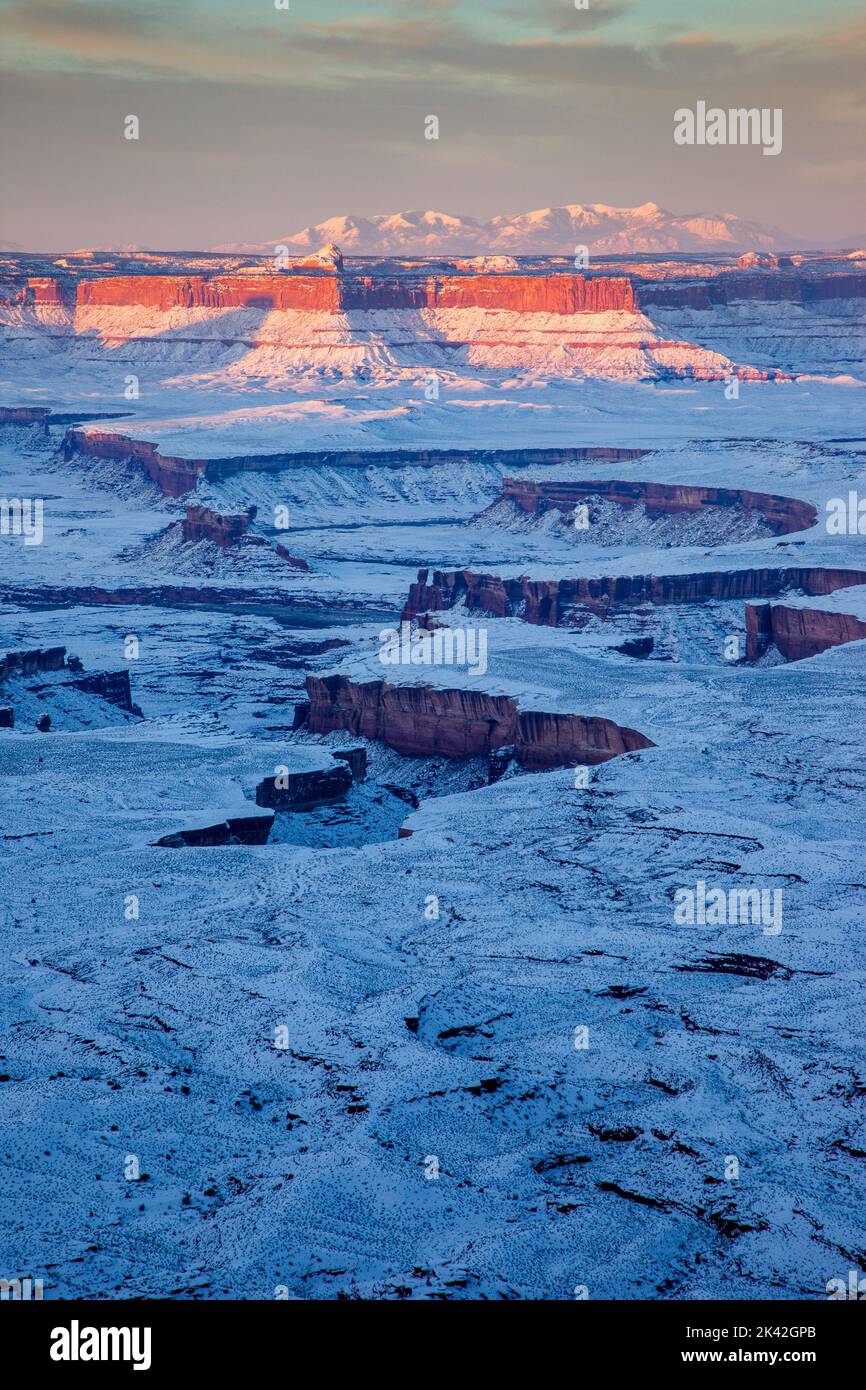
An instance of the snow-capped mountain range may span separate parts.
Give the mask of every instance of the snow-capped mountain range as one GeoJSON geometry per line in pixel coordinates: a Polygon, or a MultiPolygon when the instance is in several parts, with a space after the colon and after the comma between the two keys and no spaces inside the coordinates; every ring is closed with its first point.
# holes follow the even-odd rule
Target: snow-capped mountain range
{"type": "Polygon", "coordinates": [[[266,242],[223,245],[214,250],[250,254],[270,254],[278,244],[298,253],[311,251],[329,242],[338,244],[347,255],[463,255],[497,253],[531,255],[574,254],[575,247],[583,245],[596,254],[614,254],[798,249],[804,244],[775,227],[750,222],[732,214],[672,213],[651,202],[634,208],[617,208],[602,204],[576,204],[540,209],[522,214],[497,216],[486,222],[435,211],[408,211],[364,217],[344,214],[266,242]]]}

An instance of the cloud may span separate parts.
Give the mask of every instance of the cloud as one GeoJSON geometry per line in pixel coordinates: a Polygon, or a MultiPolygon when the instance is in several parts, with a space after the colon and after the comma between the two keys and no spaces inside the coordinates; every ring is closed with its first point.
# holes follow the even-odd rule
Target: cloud
{"type": "MultiPolygon", "coordinates": [[[[830,192],[841,208],[839,234],[863,220],[844,178],[861,157],[866,23],[831,28],[817,15],[814,29],[706,32],[709,4],[688,6],[692,29],[638,28],[624,5],[591,0],[598,24],[563,0],[510,0],[362,3],[297,0],[289,12],[219,0],[136,4],[115,0],[0,0],[0,59],[7,138],[1,150],[9,183],[45,217],[54,197],[63,219],[83,179],[92,205],[95,171],[106,172],[101,217],[113,225],[92,231],[84,198],[73,238],[187,244],[268,237],[274,226],[301,226],[341,211],[374,212],[410,205],[437,206],[478,215],[561,202],[660,203],[674,207],[732,207],[745,216],[783,223],[796,231],[803,215],[822,216],[830,192]],[[785,150],[772,171],[751,168],[749,152],[672,150],[673,111],[702,98],[711,104],[784,107],[785,150]],[[116,142],[118,110],[146,117],[146,137],[134,153],[116,142]],[[438,113],[444,135],[434,148],[422,139],[423,114],[438,113]],[[226,180],[244,188],[244,226],[234,197],[224,198],[226,180]],[[48,167],[59,191],[37,183],[35,171],[48,167]],[[203,219],[225,218],[222,229],[195,230],[203,219]],[[139,201],[136,226],[125,223],[133,199],[139,201]],[[140,228],[147,198],[155,216],[140,228]]],[[[16,226],[16,240],[32,237],[16,226]]]]}
{"type": "Polygon", "coordinates": [[[606,25],[628,13],[631,8],[630,0],[591,0],[587,9],[577,10],[571,0],[528,0],[523,4],[509,3],[501,8],[500,12],[506,19],[522,25],[545,29],[553,33],[576,35],[606,25]]]}

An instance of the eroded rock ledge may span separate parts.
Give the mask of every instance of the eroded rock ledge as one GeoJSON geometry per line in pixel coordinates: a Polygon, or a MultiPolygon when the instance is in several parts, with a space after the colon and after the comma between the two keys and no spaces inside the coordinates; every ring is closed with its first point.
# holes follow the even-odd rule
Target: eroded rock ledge
{"type": "Polygon", "coordinates": [[[853,641],[866,639],[866,623],[849,613],[767,603],[763,604],[748,604],[746,608],[747,660],[756,661],[771,647],[775,647],[786,660],[795,661],[813,656],[830,648],[853,641]]]}
{"type": "Polygon", "coordinates": [[[302,452],[208,458],[182,457],[162,454],[153,442],[106,430],[70,428],[64,437],[63,456],[67,462],[77,455],[107,459],[139,466],[166,496],[179,498],[194,490],[200,478],[216,483],[241,471],[270,472],[293,468],[343,467],[365,469],[370,468],[432,467],[453,462],[505,465],[556,464],[592,460],[618,462],[642,458],[648,450],[624,448],[544,448],[473,450],[426,450],[394,449],[375,451],[351,450],[320,452],[302,452]]]}
{"type": "Polygon", "coordinates": [[[492,754],[513,747],[515,760],[526,770],[535,771],[578,764],[597,764],[626,752],[654,746],[643,734],[604,718],[520,710],[514,698],[475,691],[424,686],[394,686],[382,681],[357,683],[340,674],[325,677],[307,676],[309,703],[301,708],[298,721],[312,733],[326,734],[337,730],[380,741],[405,756],[437,756],[455,759],[492,754]]]}
{"type": "Polygon", "coordinates": [[[670,485],[653,482],[614,480],[536,481],[505,478],[503,482],[502,498],[512,501],[520,510],[532,515],[540,515],[552,509],[565,513],[590,498],[602,497],[623,506],[643,505],[650,516],[699,512],[705,508],[737,508],[758,513],[776,536],[807,529],[817,522],[817,510],[813,504],[800,499],[733,488],[670,485]]]}
{"type": "MultiPolygon", "coordinates": [[[[269,542],[262,536],[250,534],[248,529],[258,510],[254,505],[239,513],[222,513],[202,505],[187,504],[184,518],[181,524],[183,540],[189,542],[209,541],[223,549],[230,549],[241,544],[269,548],[269,542]]],[[[281,543],[274,546],[275,554],[296,569],[308,571],[309,565],[305,559],[292,555],[281,543]]]]}
{"type": "Polygon", "coordinates": [[[829,594],[842,587],[866,584],[866,572],[810,566],[698,572],[689,574],[623,576],[553,580],[511,579],[468,571],[435,571],[429,583],[429,570],[420,569],[403,611],[404,620],[426,612],[442,611],[462,601],[467,610],[499,617],[517,616],[530,623],[547,626],[569,625],[591,615],[603,616],[615,610],[640,604],[685,604],[705,601],[775,597],[796,589],[810,595],[829,594]]]}

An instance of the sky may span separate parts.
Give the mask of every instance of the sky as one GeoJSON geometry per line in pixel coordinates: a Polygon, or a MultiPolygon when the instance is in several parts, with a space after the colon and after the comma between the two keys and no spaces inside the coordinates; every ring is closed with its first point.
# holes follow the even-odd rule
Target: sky
{"type": "Polygon", "coordinates": [[[292,0],[281,10],[273,0],[0,0],[0,240],[36,251],[133,244],[153,249],[197,249],[233,242],[275,241],[331,216],[431,209],[478,218],[582,201],[633,207],[651,201],[675,212],[732,212],[814,242],[866,242],[866,5],[854,0],[589,0],[585,11],[569,0],[292,0]],[[758,147],[675,146],[674,111],[703,99],[710,106],[783,108],[783,153],[766,158],[758,147]],[[139,140],[123,138],[127,115],[139,118],[139,140]],[[439,118],[439,140],[424,139],[425,117],[439,118]]]}

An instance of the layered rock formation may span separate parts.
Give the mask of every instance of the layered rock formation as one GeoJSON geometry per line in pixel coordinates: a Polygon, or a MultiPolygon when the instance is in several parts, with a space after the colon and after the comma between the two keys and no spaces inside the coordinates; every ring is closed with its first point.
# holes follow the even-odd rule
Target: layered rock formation
{"type": "Polygon", "coordinates": [[[337,313],[341,307],[338,280],[331,274],[289,274],[275,271],[259,275],[232,275],[209,278],[203,276],[147,275],[122,276],[80,281],[76,287],[76,308],[81,309],[99,306],[146,307],[164,312],[175,308],[313,310],[337,313]]]}
{"type": "Polygon", "coordinates": [[[223,548],[229,548],[247,534],[249,524],[256,514],[256,508],[252,507],[243,512],[234,514],[224,514],[202,505],[187,505],[182,526],[183,540],[193,542],[203,540],[207,540],[223,548]]]}
{"type": "Polygon", "coordinates": [[[353,771],[347,764],[333,767],[298,773],[284,773],[266,778],[256,788],[255,799],[257,805],[281,811],[294,811],[305,810],[342,799],[353,783],[353,771]]]}
{"type": "Polygon", "coordinates": [[[22,283],[7,286],[0,299],[7,306],[45,305],[83,309],[98,307],[141,307],[166,312],[173,309],[218,309],[315,310],[334,314],[354,310],[385,309],[485,308],[566,315],[585,312],[634,311],[637,303],[629,277],[570,274],[425,274],[390,276],[342,273],[342,259],[295,269],[257,274],[187,275],[136,274],[84,279],[26,277],[22,283]]]}
{"type": "MultiPolygon", "coordinates": [[[[271,548],[266,537],[248,534],[248,527],[257,514],[257,508],[252,506],[239,513],[222,513],[205,506],[188,504],[185,509],[185,517],[181,524],[183,541],[194,542],[207,541],[223,549],[229,549],[238,546],[271,548]]],[[[277,543],[272,549],[280,558],[296,570],[309,571],[309,565],[305,559],[291,554],[283,544],[277,543]]]]}
{"type": "Polygon", "coordinates": [[[866,639],[866,623],[849,613],[768,603],[764,604],[748,604],[746,608],[747,660],[758,660],[771,646],[776,648],[787,661],[796,661],[813,656],[832,647],[853,641],[866,639]]]}
{"type": "Polygon", "coordinates": [[[435,571],[429,584],[427,569],[419,570],[417,582],[412,585],[402,617],[408,620],[423,612],[445,610],[462,601],[469,611],[487,613],[499,617],[518,616],[527,622],[554,627],[589,614],[603,615],[616,609],[641,604],[685,604],[717,599],[741,599],[773,597],[795,589],[810,595],[828,594],[842,587],[866,584],[866,572],[812,566],[721,571],[703,571],[689,574],[626,576],[553,580],[509,579],[467,571],[435,571]]]}
{"type": "Polygon", "coordinates": [[[652,482],[611,480],[535,481],[505,478],[503,482],[503,498],[511,501],[521,510],[533,515],[540,515],[553,508],[565,513],[573,510],[576,505],[592,497],[603,497],[623,506],[644,505],[649,516],[698,512],[705,508],[737,508],[758,513],[775,534],[784,534],[809,528],[817,522],[817,509],[810,503],[799,499],[738,489],[663,484],[652,482]]]}
{"type": "Polygon", "coordinates": [[[45,649],[10,651],[0,658],[0,684],[10,676],[17,675],[28,677],[43,672],[52,672],[64,669],[66,664],[66,647],[53,647],[45,649]]]}
{"type": "Polygon", "coordinates": [[[186,829],[163,836],[155,843],[155,847],[181,848],[186,847],[206,847],[236,845],[262,845],[267,843],[273,823],[273,812],[269,815],[232,817],[212,825],[201,828],[186,829]]]}
{"type": "Polygon", "coordinates": [[[603,718],[519,710],[514,698],[477,691],[420,686],[392,686],[383,681],[356,683],[344,675],[306,678],[309,701],[302,716],[310,732],[324,734],[339,730],[381,741],[405,756],[439,756],[452,759],[485,756],[505,748],[513,748],[515,760],[528,771],[578,764],[595,764],[629,751],[654,746],[642,734],[603,718]]]}
{"type": "Polygon", "coordinates": [[[102,699],[130,713],[141,714],[139,707],[132,702],[129,672],[125,670],[112,672],[101,672],[80,677],[70,682],[73,687],[85,693],[96,695],[102,699]]]}
{"type": "Polygon", "coordinates": [[[866,298],[866,273],[857,272],[816,275],[804,273],[756,273],[727,272],[706,280],[686,280],[640,284],[638,291],[638,301],[641,308],[670,307],[708,310],[741,302],[772,303],[817,304],[823,302],[866,298]]]}
{"type": "Polygon", "coordinates": [[[619,462],[642,458],[647,450],[622,448],[545,448],[470,450],[444,449],[412,450],[408,449],[311,451],[211,458],[186,458],[162,454],[154,443],[117,432],[73,427],[66,432],[63,448],[64,459],[70,460],[79,455],[139,464],[166,496],[181,497],[194,490],[200,478],[210,481],[220,481],[239,472],[256,471],[271,472],[293,467],[393,468],[414,467],[434,467],[452,462],[465,462],[506,466],[520,464],[558,464],[593,460],[619,462]]]}
{"type": "Polygon", "coordinates": [[[71,274],[7,276],[0,289],[0,306],[79,310],[97,307],[139,307],[165,312],[175,309],[222,309],[313,310],[335,314],[353,310],[478,308],[564,315],[613,311],[635,312],[654,305],[707,309],[740,301],[810,303],[866,297],[866,273],[857,270],[823,273],[797,268],[782,258],[771,264],[744,262],[738,269],[700,278],[684,269],[682,276],[653,281],[651,266],[646,274],[580,274],[557,268],[490,273],[465,261],[462,269],[434,273],[420,261],[412,268],[384,262],[375,274],[365,274],[358,263],[347,270],[337,247],[330,257],[313,257],[282,270],[248,270],[210,274],[111,274],[88,278],[71,274]]]}

